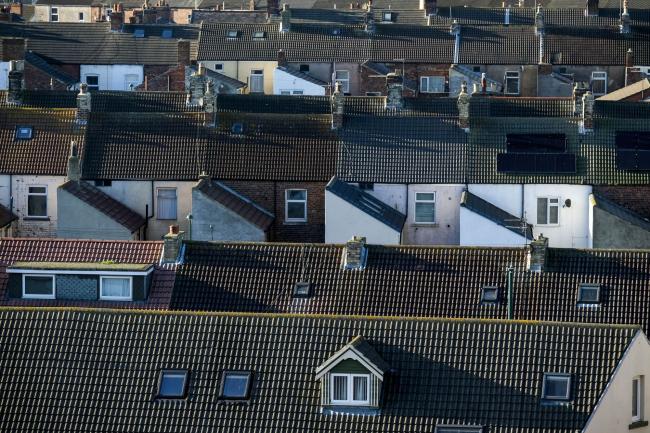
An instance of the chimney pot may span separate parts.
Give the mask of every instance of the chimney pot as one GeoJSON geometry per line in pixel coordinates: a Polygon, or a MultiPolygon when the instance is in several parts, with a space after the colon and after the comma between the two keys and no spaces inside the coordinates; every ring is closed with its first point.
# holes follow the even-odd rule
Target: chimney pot
{"type": "Polygon", "coordinates": [[[527,269],[532,272],[543,272],[545,265],[547,256],[548,244],[548,238],[544,237],[541,233],[537,239],[533,239],[528,247],[527,262],[527,269]]]}
{"type": "Polygon", "coordinates": [[[80,169],[80,163],[78,155],[78,150],[76,142],[72,140],[70,148],[70,154],[68,160],[68,169],[67,176],[69,181],[78,182],[81,176],[80,169]]]}
{"type": "Polygon", "coordinates": [[[289,65],[288,64],[285,52],[281,49],[278,52],[277,58],[277,62],[279,67],[286,67],[289,65]]]}
{"type": "Polygon", "coordinates": [[[290,8],[288,4],[284,4],[283,7],[281,14],[281,18],[280,29],[281,32],[288,32],[290,31],[291,23],[291,12],[290,8]]]}

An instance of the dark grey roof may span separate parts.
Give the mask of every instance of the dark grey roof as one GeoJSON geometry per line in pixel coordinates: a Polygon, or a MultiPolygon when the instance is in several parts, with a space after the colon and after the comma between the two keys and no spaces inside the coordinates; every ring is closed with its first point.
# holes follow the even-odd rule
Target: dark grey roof
{"type": "Polygon", "coordinates": [[[136,91],[94,91],[91,96],[92,112],[132,112],[136,113],[155,112],[163,113],[166,112],[174,112],[197,111],[197,106],[190,106],[186,103],[187,97],[187,92],[159,91],[161,92],[149,91],[142,92],[136,91]]]}
{"type": "Polygon", "coordinates": [[[370,216],[381,222],[396,231],[401,232],[407,216],[378,199],[356,187],[333,177],[327,185],[326,190],[334,194],[370,216]]]}
{"type": "Polygon", "coordinates": [[[460,423],[489,426],[491,433],[529,433],[543,431],[574,433],[582,429],[639,329],[632,327],[503,321],[376,319],[353,317],[315,317],[272,315],[197,314],[85,310],[15,309],[1,308],[0,367],[5,373],[0,378],[4,393],[22,398],[0,399],[0,428],[18,433],[40,431],[100,432],[137,427],[146,432],[206,430],[220,432],[258,433],[261,425],[288,433],[311,431],[338,433],[342,431],[400,433],[408,426],[414,431],[432,431],[436,424],[460,423]],[[363,336],[383,360],[394,369],[385,382],[381,413],[376,416],[340,416],[321,413],[319,383],[315,378],[316,367],[357,335],[363,336]],[[245,404],[228,404],[218,399],[223,370],[246,370],[254,372],[250,400],[245,404]],[[540,399],[544,372],[566,372],[573,378],[572,405],[543,405],[540,399]],[[154,399],[161,369],[185,369],[189,370],[188,396],[186,400],[172,401],[154,399]]]}
{"type": "Polygon", "coordinates": [[[484,217],[501,226],[523,237],[528,240],[532,240],[533,236],[532,225],[526,223],[526,229],[525,234],[520,226],[522,224],[520,219],[487,201],[475,195],[468,191],[463,191],[460,205],[477,214],[484,217]]]}
{"type": "Polygon", "coordinates": [[[372,365],[377,372],[383,374],[387,373],[391,368],[381,357],[367,340],[361,335],[357,335],[347,344],[341,348],[316,369],[317,377],[332,367],[345,358],[341,358],[349,351],[352,351],[356,352],[372,365]]]}
{"type": "Polygon", "coordinates": [[[596,206],[611,214],[616,216],[621,219],[650,232],[650,219],[638,214],[631,210],[614,202],[599,194],[595,193],[594,195],[596,203],[596,206]]]}
{"type": "Polygon", "coordinates": [[[212,23],[258,23],[262,24],[267,22],[267,15],[266,11],[234,11],[228,10],[224,11],[208,10],[193,10],[191,21],[193,24],[212,23]]]}

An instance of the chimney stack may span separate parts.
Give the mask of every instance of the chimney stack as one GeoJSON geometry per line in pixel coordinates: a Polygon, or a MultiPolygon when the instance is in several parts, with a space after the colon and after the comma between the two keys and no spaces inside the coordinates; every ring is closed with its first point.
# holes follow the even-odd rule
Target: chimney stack
{"type": "Polygon", "coordinates": [[[206,83],[207,79],[204,66],[202,63],[199,63],[195,72],[190,75],[189,80],[187,92],[187,99],[186,103],[191,106],[200,105],[206,89],[206,83]]]}
{"type": "Polygon", "coordinates": [[[599,14],[599,0],[587,0],[585,12],[586,17],[587,16],[598,16],[599,14]]]}
{"type": "Polygon", "coordinates": [[[620,19],[620,33],[625,34],[630,34],[631,30],[630,24],[631,20],[628,9],[629,4],[629,0],[623,0],[623,10],[620,19]]]}
{"type": "Polygon", "coordinates": [[[110,15],[111,31],[121,32],[124,21],[124,13],[123,8],[121,3],[116,3],[118,4],[113,5],[113,9],[110,15]]]}
{"type": "Polygon", "coordinates": [[[331,97],[332,128],[334,130],[340,129],[343,125],[344,105],[344,96],[340,88],[341,86],[339,82],[335,82],[335,89],[331,97]]]}
{"type": "Polygon", "coordinates": [[[76,120],[77,124],[81,125],[85,125],[87,123],[91,109],[91,95],[87,88],[87,84],[83,83],[80,86],[80,90],[77,96],[77,107],[76,120]]]}
{"type": "Polygon", "coordinates": [[[437,15],[437,0],[420,0],[419,4],[419,8],[420,10],[424,10],[425,16],[437,15]]]}
{"type": "Polygon", "coordinates": [[[290,31],[291,23],[291,12],[290,7],[288,4],[284,4],[283,7],[281,14],[281,18],[280,31],[283,32],[288,32],[290,31]]]}
{"type": "MultiPolygon", "coordinates": [[[[205,92],[201,101],[201,104],[203,108],[204,112],[212,114],[216,112],[216,95],[214,91],[214,84],[211,79],[207,79],[205,85],[205,92]]],[[[214,120],[213,118],[211,123],[210,121],[210,125],[214,125],[214,120]]]]}
{"type": "Polygon", "coordinates": [[[581,132],[585,133],[593,130],[593,111],[595,100],[594,96],[592,92],[588,90],[582,97],[582,125],[581,132]]]}
{"type": "Polygon", "coordinates": [[[365,29],[366,33],[370,34],[374,34],[376,30],[375,19],[374,21],[374,16],[371,10],[369,9],[365,16],[365,29]]]}
{"type": "Polygon", "coordinates": [[[277,63],[279,67],[287,67],[288,65],[288,63],[285,52],[281,49],[278,51],[277,58],[277,63]]]}
{"type": "Polygon", "coordinates": [[[633,51],[630,47],[626,53],[626,57],[625,64],[626,68],[630,68],[634,67],[635,60],[633,51]]]}
{"type": "Polygon", "coordinates": [[[279,0],[267,0],[267,18],[279,16],[280,12],[279,5],[279,0]]]}
{"type": "Polygon", "coordinates": [[[535,33],[538,37],[539,36],[543,35],[545,31],[545,22],[543,10],[542,5],[540,4],[537,9],[535,16],[535,33]]]}
{"type": "Polygon", "coordinates": [[[364,237],[355,236],[346,243],[343,254],[343,269],[348,270],[363,270],[366,266],[367,257],[366,238],[364,237]]]}
{"type": "Polygon", "coordinates": [[[583,86],[576,82],[573,89],[573,111],[575,116],[582,116],[583,109],[582,106],[582,96],[586,93],[587,89],[583,86]]]}
{"type": "Polygon", "coordinates": [[[9,65],[8,80],[7,103],[9,104],[18,105],[22,104],[23,92],[23,72],[18,70],[19,62],[15,60],[11,60],[9,65]]]}
{"type": "Polygon", "coordinates": [[[527,261],[527,269],[532,272],[536,272],[541,273],[544,269],[547,255],[548,245],[548,238],[544,237],[543,234],[540,234],[537,239],[533,239],[530,244],[528,248],[527,261]]]}
{"type": "Polygon", "coordinates": [[[177,44],[178,61],[178,65],[190,66],[191,62],[190,49],[191,45],[189,40],[179,40],[177,44]]]}
{"type": "Polygon", "coordinates": [[[459,127],[465,131],[465,132],[469,132],[470,128],[469,121],[469,112],[470,100],[471,96],[467,92],[467,83],[463,82],[461,86],[461,90],[458,97],[457,101],[457,105],[459,114],[459,127]]]}
{"type": "Polygon", "coordinates": [[[179,230],[179,225],[169,225],[169,231],[163,238],[163,254],[162,263],[177,263],[181,261],[182,251],[182,244],[184,236],[184,232],[179,230]]]}
{"type": "Polygon", "coordinates": [[[23,7],[22,3],[18,1],[15,1],[11,3],[10,8],[10,13],[16,15],[21,16],[22,18],[23,11],[23,7]]]}
{"type": "Polygon", "coordinates": [[[68,181],[79,182],[81,174],[80,171],[80,164],[77,145],[75,141],[71,141],[70,154],[68,159],[67,174],[68,181]]]}
{"type": "Polygon", "coordinates": [[[403,78],[399,70],[392,73],[388,73],[386,77],[387,88],[386,107],[384,107],[388,110],[401,110],[403,107],[403,78]]]}

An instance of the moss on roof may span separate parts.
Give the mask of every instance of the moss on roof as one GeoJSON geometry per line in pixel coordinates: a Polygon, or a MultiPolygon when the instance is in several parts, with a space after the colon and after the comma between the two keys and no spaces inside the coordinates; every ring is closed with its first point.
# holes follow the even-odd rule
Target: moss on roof
{"type": "Polygon", "coordinates": [[[86,263],[64,262],[16,262],[9,269],[39,270],[68,271],[74,270],[81,271],[135,271],[140,272],[147,271],[153,267],[153,264],[140,264],[118,263],[110,261],[103,261],[105,262],[86,263]]]}

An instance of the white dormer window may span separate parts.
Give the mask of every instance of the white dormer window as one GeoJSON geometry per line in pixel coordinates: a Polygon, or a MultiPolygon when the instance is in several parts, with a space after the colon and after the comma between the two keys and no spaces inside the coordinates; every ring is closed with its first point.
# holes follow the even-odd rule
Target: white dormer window
{"type": "Polygon", "coordinates": [[[369,392],[370,374],[353,374],[331,373],[331,386],[332,404],[339,405],[367,405],[369,402],[369,392]]]}
{"type": "Polygon", "coordinates": [[[104,300],[127,301],[132,300],[132,277],[117,277],[100,276],[100,299],[104,300]]]}

